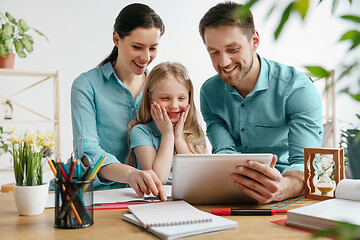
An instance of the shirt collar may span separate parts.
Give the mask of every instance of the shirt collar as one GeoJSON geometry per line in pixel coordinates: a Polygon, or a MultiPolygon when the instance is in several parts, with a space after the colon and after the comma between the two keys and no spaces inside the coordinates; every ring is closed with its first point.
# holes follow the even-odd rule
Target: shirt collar
{"type": "Polygon", "coordinates": [[[262,57],[258,55],[258,56],[260,60],[260,73],[257,82],[253,91],[255,92],[257,91],[264,90],[268,88],[269,88],[269,67],[267,63],[262,57]]]}
{"type": "Polygon", "coordinates": [[[114,69],[110,61],[108,62],[101,67],[103,74],[108,81],[113,73],[114,75],[115,73],[114,69]]]}

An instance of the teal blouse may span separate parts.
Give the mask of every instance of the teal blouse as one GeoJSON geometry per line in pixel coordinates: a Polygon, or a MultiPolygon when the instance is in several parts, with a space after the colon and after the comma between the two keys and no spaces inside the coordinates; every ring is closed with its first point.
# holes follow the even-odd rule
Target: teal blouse
{"type": "MultiPolygon", "coordinates": [[[[117,76],[110,62],[99,68],[95,68],[82,74],[76,78],[72,85],[71,94],[71,105],[73,136],[73,147],[76,158],[81,159],[84,155],[88,158],[91,165],[94,165],[98,159],[106,154],[108,156],[102,166],[112,163],[124,163],[128,153],[129,147],[127,142],[128,130],[128,124],[135,116],[142,97],[142,92],[134,99],[131,93],[117,76]]],[[[94,188],[112,188],[125,186],[125,184],[120,184],[96,177],[94,184],[94,188]]],[[[82,164],[82,172],[85,168],[82,164]]]]}

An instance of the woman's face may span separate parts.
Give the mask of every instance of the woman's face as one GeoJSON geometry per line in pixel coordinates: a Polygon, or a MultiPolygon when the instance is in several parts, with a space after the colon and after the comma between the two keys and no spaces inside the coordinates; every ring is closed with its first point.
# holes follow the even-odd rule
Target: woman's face
{"type": "Polygon", "coordinates": [[[118,48],[118,52],[117,65],[118,63],[122,66],[121,68],[129,73],[140,75],[144,73],[147,67],[153,60],[157,54],[157,49],[160,38],[160,29],[154,27],[150,28],[146,28],[138,27],[129,33],[131,34],[121,39],[116,31],[113,34],[113,39],[115,44],[118,48]]]}
{"type": "Polygon", "coordinates": [[[179,121],[181,113],[185,111],[187,106],[189,103],[189,93],[185,86],[178,81],[177,79],[172,76],[168,76],[160,81],[152,92],[150,97],[150,101],[152,102],[156,101],[161,107],[165,108],[168,115],[172,123],[175,124],[179,121]]]}

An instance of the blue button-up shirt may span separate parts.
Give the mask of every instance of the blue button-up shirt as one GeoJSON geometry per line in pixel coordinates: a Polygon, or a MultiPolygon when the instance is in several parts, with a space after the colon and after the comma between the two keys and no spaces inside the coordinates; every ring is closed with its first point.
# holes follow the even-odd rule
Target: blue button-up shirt
{"type": "MultiPolygon", "coordinates": [[[[80,159],[84,156],[87,157],[91,165],[94,165],[98,159],[106,154],[108,156],[102,166],[112,163],[124,163],[128,153],[129,147],[127,142],[128,132],[128,124],[135,116],[141,100],[142,93],[137,96],[135,101],[131,93],[117,76],[110,62],[101,67],[93,69],[80,75],[73,83],[71,91],[71,103],[73,134],[73,147],[76,158],[80,159]]],[[[96,176],[94,187],[98,188],[119,187],[119,184],[101,179],[96,176]]],[[[84,165],[81,169],[84,170],[84,165]]]]}
{"type": "Polygon", "coordinates": [[[292,67],[286,66],[276,62],[267,60],[259,56],[261,63],[261,70],[255,88],[244,98],[237,92],[235,88],[224,84],[220,76],[216,75],[205,82],[201,88],[200,96],[202,113],[207,126],[207,135],[213,147],[213,153],[232,153],[236,152],[251,153],[272,153],[278,156],[276,167],[281,173],[291,170],[299,170],[304,171],[304,147],[321,147],[323,130],[321,100],[317,91],[311,80],[305,75],[297,71],[292,67]]]}

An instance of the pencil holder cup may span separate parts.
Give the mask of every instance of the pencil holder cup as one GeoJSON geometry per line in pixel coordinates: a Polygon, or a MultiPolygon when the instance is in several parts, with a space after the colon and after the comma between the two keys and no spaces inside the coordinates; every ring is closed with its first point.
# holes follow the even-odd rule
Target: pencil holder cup
{"type": "Polygon", "coordinates": [[[93,180],[89,181],[77,181],[67,182],[55,180],[55,222],[54,227],[59,228],[65,229],[69,229],[82,228],[91,226],[94,222],[93,215],[93,180]]]}

